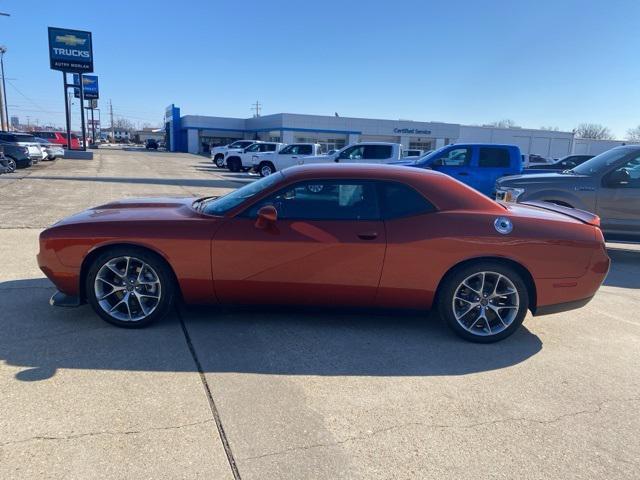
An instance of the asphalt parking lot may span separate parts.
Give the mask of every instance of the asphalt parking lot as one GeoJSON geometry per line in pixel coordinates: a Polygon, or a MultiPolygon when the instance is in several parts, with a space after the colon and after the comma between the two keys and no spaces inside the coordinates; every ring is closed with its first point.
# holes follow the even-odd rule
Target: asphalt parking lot
{"type": "Polygon", "coordinates": [[[245,479],[300,478],[528,478],[637,478],[640,470],[640,315],[640,246],[610,243],[611,272],[595,299],[582,310],[525,320],[524,328],[503,342],[489,345],[469,344],[452,335],[436,316],[389,312],[364,312],[237,308],[180,307],[163,322],[143,330],[121,330],[104,323],[86,306],[74,309],[53,309],[47,302],[54,289],[36,266],[38,232],[63,216],[125,196],[216,195],[252,180],[246,175],[219,171],[206,158],[184,154],[106,149],[96,151],[94,160],[59,160],[0,177],[0,478],[240,478],[245,479]]]}

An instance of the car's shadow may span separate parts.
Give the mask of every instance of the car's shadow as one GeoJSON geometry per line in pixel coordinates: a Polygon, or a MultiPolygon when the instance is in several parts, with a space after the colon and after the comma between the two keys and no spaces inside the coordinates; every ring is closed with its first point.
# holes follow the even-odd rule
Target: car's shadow
{"type": "Polygon", "coordinates": [[[616,287],[637,289],[640,288],[640,250],[634,249],[627,249],[619,247],[608,247],[607,252],[612,262],[611,268],[603,285],[616,287]]]}
{"type": "Polygon", "coordinates": [[[435,315],[396,312],[224,307],[180,307],[163,321],[144,329],[130,330],[113,327],[99,319],[88,306],[70,309],[49,307],[48,298],[54,291],[48,279],[31,279],[0,283],[0,330],[0,360],[8,366],[16,366],[15,378],[22,381],[34,381],[48,379],[61,369],[197,372],[196,364],[189,351],[182,326],[184,324],[203,370],[207,372],[229,372],[286,375],[422,376],[443,375],[460,375],[509,367],[524,361],[541,350],[542,342],[524,326],[510,338],[495,344],[483,345],[466,342],[453,335],[435,315]]]}

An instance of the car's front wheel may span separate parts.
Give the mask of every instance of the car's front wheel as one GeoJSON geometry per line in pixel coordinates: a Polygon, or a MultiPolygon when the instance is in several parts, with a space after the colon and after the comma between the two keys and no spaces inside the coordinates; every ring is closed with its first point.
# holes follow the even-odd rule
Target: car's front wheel
{"type": "Polygon", "coordinates": [[[487,261],[475,263],[456,270],[446,277],[442,286],[438,293],[438,311],[452,330],[464,339],[480,343],[489,343],[499,341],[513,334],[522,324],[529,305],[529,298],[526,283],[516,269],[500,262],[487,261]]]}
{"type": "Polygon", "coordinates": [[[10,157],[6,157],[7,162],[8,166],[8,173],[14,173],[17,167],[16,161],[12,158],[10,157]]]}
{"type": "Polygon", "coordinates": [[[223,168],[224,166],[224,156],[222,155],[217,155],[214,159],[214,161],[215,165],[219,168],[223,168]]]}
{"type": "Polygon", "coordinates": [[[117,247],[100,254],[90,266],[86,278],[85,290],[88,302],[99,316],[108,322],[120,327],[137,328],[145,326],[165,316],[171,308],[174,301],[175,287],[172,273],[165,261],[156,255],[142,249],[123,247],[117,247]]]}

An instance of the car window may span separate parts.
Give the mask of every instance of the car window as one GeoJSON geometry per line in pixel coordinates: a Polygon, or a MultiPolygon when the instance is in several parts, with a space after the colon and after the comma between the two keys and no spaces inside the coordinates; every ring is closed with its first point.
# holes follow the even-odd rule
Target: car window
{"type": "Polygon", "coordinates": [[[260,151],[263,152],[272,152],[276,150],[277,146],[276,144],[261,144],[261,148],[260,151]]]}
{"type": "Polygon", "coordinates": [[[294,145],[289,145],[280,150],[279,154],[293,154],[294,145]]]}
{"type": "Polygon", "coordinates": [[[418,192],[410,186],[394,182],[380,182],[381,211],[384,219],[392,219],[418,215],[435,211],[434,205],[418,192]]]}
{"type": "Polygon", "coordinates": [[[259,209],[266,205],[273,205],[278,212],[278,219],[289,220],[378,220],[380,216],[378,205],[376,187],[375,182],[343,180],[327,180],[323,181],[309,181],[297,183],[284,189],[252,206],[241,215],[244,217],[255,218],[259,209]]]}
{"type": "Polygon", "coordinates": [[[479,167],[488,167],[501,168],[510,166],[510,157],[508,149],[504,148],[488,147],[479,147],[479,167]]]}
{"type": "Polygon", "coordinates": [[[297,153],[301,155],[312,155],[312,146],[310,145],[300,145],[297,153]]]}
{"type": "Polygon", "coordinates": [[[608,175],[609,177],[622,175],[623,181],[614,185],[615,188],[633,188],[637,189],[640,188],[640,155],[616,169],[608,175]]]}
{"type": "Polygon", "coordinates": [[[388,145],[364,145],[364,159],[373,159],[371,160],[380,159],[387,159],[391,157],[392,153],[392,146],[388,145]]]}
{"type": "Polygon", "coordinates": [[[364,146],[360,145],[356,145],[346,149],[340,154],[339,159],[348,159],[355,160],[364,158],[364,146]]]}
{"type": "Polygon", "coordinates": [[[441,156],[434,160],[433,165],[438,166],[451,166],[456,167],[467,166],[470,164],[471,154],[471,148],[467,147],[462,147],[458,148],[454,148],[442,153],[441,156]]]}

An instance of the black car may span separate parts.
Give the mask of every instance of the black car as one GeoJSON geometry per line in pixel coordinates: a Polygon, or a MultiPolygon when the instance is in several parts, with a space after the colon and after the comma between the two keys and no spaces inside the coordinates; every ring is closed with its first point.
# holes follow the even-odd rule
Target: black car
{"type": "Polygon", "coordinates": [[[550,164],[535,165],[536,170],[540,169],[547,170],[559,170],[561,171],[573,168],[579,165],[592,158],[592,155],[569,155],[557,160],[550,164]]]}
{"type": "Polygon", "coordinates": [[[150,149],[157,150],[158,148],[158,142],[154,139],[147,139],[145,143],[145,148],[149,150],[150,149]]]}
{"type": "Polygon", "coordinates": [[[10,165],[9,161],[4,155],[4,150],[3,146],[0,145],[0,174],[6,173],[10,173],[15,170],[15,165],[13,166],[13,170],[10,165]]]}
{"type": "Polygon", "coordinates": [[[0,146],[4,151],[4,155],[8,163],[10,172],[14,172],[16,168],[25,168],[33,165],[33,159],[30,155],[27,147],[1,141],[0,139],[0,146]]]}

